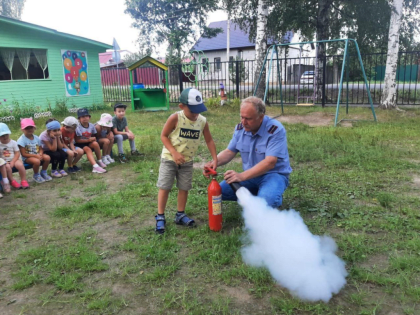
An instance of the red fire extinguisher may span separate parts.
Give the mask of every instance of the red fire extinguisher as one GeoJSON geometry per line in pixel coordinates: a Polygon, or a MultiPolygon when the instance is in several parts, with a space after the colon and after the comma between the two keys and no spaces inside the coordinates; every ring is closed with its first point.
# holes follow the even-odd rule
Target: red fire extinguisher
{"type": "Polygon", "coordinates": [[[217,176],[217,172],[215,170],[206,167],[204,172],[212,177],[211,181],[208,187],[208,200],[209,222],[209,226],[212,231],[220,231],[222,228],[222,191],[221,187],[217,181],[215,177],[217,176]]]}

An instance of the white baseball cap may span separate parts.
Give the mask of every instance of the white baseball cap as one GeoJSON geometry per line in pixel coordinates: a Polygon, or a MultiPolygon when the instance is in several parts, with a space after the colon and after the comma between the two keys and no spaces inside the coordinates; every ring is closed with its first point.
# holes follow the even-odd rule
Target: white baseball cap
{"type": "Polygon", "coordinates": [[[191,112],[194,113],[200,113],[206,111],[207,111],[207,109],[203,102],[202,95],[197,89],[192,88],[188,88],[184,90],[183,90],[181,94],[179,99],[180,103],[187,105],[191,112]]]}
{"type": "Polygon", "coordinates": [[[78,125],[78,121],[75,117],[71,116],[67,117],[66,117],[62,123],[62,124],[66,126],[71,126],[69,127],[76,125],[76,126],[78,125]]]}

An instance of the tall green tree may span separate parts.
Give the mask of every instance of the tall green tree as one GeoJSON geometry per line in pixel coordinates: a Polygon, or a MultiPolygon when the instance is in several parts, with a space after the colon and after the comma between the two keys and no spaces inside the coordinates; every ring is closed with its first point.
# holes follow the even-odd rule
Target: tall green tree
{"type": "Polygon", "coordinates": [[[206,22],[209,12],[216,10],[218,6],[218,0],[179,0],[175,1],[171,0],[126,0],[126,11],[135,21],[134,26],[139,28],[141,38],[148,38],[149,43],[155,43],[159,45],[164,43],[168,44],[167,58],[166,63],[172,64],[181,62],[185,49],[196,40],[200,35],[206,37],[212,37],[221,32],[221,29],[211,29],[206,26],[206,22]]]}
{"type": "MultiPolygon", "coordinates": [[[[278,0],[264,0],[269,9],[267,18],[266,30],[267,38],[272,38],[279,42],[282,35],[290,30],[299,31],[305,40],[325,40],[337,38],[353,38],[357,40],[361,51],[365,53],[386,51],[388,42],[388,32],[391,13],[392,9],[389,0],[278,0]]],[[[418,18],[420,13],[419,0],[404,0],[404,7],[399,39],[400,43],[400,49],[413,49],[418,48],[418,43],[415,39],[419,33],[420,25],[418,18]]],[[[259,0],[239,0],[239,4],[235,6],[232,14],[235,21],[250,33],[250,39],[255,41],[257,37],[258,13],[258,6],[259,0]]],[[[317,75],[318,87],[323,85],[321,73],[325,55],[338,53],[343,50],[344,44],[339,42],[334,44],[320,44],[318,48],[318,67],[320,71],[317,75]]],[[[319,90],[318,95],[322,96],[319,90]]]]}
{"type": "Polygon", "coordinates": [[[0,15],[4,15],[4,16],[13,18],[17,19],[21,19],[21,16],[24,6],[26,0],[0,0],[0,15]]]}

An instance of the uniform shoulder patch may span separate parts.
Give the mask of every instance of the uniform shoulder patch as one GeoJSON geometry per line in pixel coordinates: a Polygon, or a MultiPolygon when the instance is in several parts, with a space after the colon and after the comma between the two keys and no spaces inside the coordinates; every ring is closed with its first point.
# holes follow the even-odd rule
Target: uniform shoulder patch
{"type": "Polygon", "coordinates": [[[242,124],[243,123],[239,123],[238,125],[237,123],[236,130],[242,130],[244,128],[242,124]]]}
{"type": "Polygon", "coordinates": [[[268,132],[269,134],[273,134],[278,128],[278,126],[274,125],[273,125],[268,129],[268,132]]]}

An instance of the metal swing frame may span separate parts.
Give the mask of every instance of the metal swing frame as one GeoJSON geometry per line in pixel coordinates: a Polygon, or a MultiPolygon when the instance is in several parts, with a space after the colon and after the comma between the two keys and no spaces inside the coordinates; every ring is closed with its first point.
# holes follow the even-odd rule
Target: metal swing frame
{"type": "Polygon", "coordinates": [[[353,42],[355,45],[359,62],[362,70],[363,76],[374,121],[377,122],[377,119],[373,105],[371,94],[359,48],[356,40],[348,38],[346,39],[338,39],[302,42],[295,43],[275,44],[270,46],[267,51],[254,91],[254,96],[255,96],[262,77],[263,70],[266,68],[268,56],[271,54],[268,71],[266,78],[266,83],[264,97],[264,102],[266,102],[273,62],[274,53],[276,53],[277,65],[277,72],[279,88],[282,114],[284,114],[284,110],[282,93],[282,89],[280,69],[278,47],[285,46],[296,45],[313,44],[333,42],[345,42],[343,61],[338,95],[337,105],[334,123],[334,128],[342,121],[346,120],[349,121],[349,119],[342,119],[338,121],[340,103],[343,86],[344,74],[345,70],[347,75],[346,77],[347,81],[346,114],[348,114],[349,103],[348,90],[348,79],[349,75],[348,62],[348,50],[349,42],[353,42]]]}
{"type": "MultiPolygon", "coordinates": [[[[312,95],[305,95],[301,96],[300,93],[301,78],[302,74],[301,69],[301,60],[303,47],[302,43],[299,47],[299,59],[298,80],[297,101],[296,107],[297,106],[315,106],[317,95],[317,84],[316,75],[318,72],[318,44],[316,47],[316,59],[314,67],[314,73],[312,85],[313,90],[312,95]],[[299,103],[299,99],[301,99],[301,98],[305,99],[308,101],[306,103],[299,103]],[[312,99],[312,104],[307,100],[312,99]]],[[[309,88],[309,83],[308,86],[309,88]]]]}

